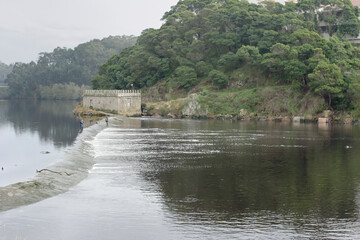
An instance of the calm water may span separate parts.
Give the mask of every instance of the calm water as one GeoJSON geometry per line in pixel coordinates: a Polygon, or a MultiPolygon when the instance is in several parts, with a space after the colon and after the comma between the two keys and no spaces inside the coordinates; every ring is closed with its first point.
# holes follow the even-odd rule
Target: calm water
{"type": "Polygon", "coordinates": [[[36,175],[36,169],[41,169],[60,160],[65,149],[74,142],[79,130],[78,124],[72,113],[77,103],[73,102],[37,101],[6,101],[0,100],[0,187],[14,183],[30,179],[36,175]]]}
{"type": "Polygon", "coordinates": [[[30,181],[0,188],[1,211],[0,216],[0,239],[298,239],[360,239],[359,209],[360,203],[360,140],[359,126],[298,124],[282,123],[140,119],[111,118],[108,127],[102,121],[88,128],[68,143],[63,159],[52,165],[52,169],[62,172],[67,171],[71,176],[43,172],[30,181]]]}

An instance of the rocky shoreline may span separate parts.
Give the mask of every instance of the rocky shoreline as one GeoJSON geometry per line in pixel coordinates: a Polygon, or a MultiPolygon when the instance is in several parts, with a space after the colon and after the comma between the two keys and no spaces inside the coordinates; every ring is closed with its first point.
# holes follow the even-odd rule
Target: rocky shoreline
{"type": "Polygon", "coordinates": [[[142,116],[161,118],[176,119],[189,119],[212,120],[221,120],[244,121],[262,121],[285,122],[308,123],[313,123],[326,124],[330,123],[341,124],[359,124],[360,122],[358,119],[354,119],[350,117],[344,118],[332,118],[316,117],[286,116],[264,116],[248,115],[244,116],[222,115],[185,115],[177,116],[170,113],[164,116],[165,115],[155,114],[153,115],[145,113],[142,116]]]}
{"type": "MultiPolygon", "coordinates": [[[[173,119],[202,119],[206,120],[208,119],[240,121],[264,121],[283,122],[314,123],[325,124],[329,123],[344,124],[358,124],[360,123],[359,119],[355,119],[348,114],[343,112],[337,112],[326,110],[321,113],[314,115],[307,114],[295,116],[296,115],[283,115],[273,116],[264,112],[254,113],[249,113],[246,109],[242,109],[236,114],[213,114],[205,107],[198,102],[196,94],[193,94],[188,97],[169,101],[142,103],[142,116],[173,119]]],[[[84,108],[80,102],[79,104],[73,111],[75,115],[81,118],[89,118],[93,117],[102,118],[108,115],[117,114],[113,112],[110,113],[102,110],[84,108]]],[[[131,117],[140,117],[138,115],[131,117]]]]}
{"type": "Polygon", "coordinates": [[[328,110],[325,110],[320,113],[312,115],[313,114],[294,115],[284,114],[275,116],[267,113],[264,111],[256,113],[247,111],[246,109],[242,109],[236,114],[214,114],[210,112],[206,106],[200,104],[197,98],[197,94],[193,94],[189,96],[190,97],[169,101],[157,102],[150,102],[143,104],[142,115],[144,116],[165,117],[163,118],[181,119],[185,118],[190,119],[211,119],[245,121],[264,121],[287,122],[312,123],[326,123],[349,124],[359,124],[359,119],[352,118],[350,114],[343,112],[336,112],[328,110]]]}

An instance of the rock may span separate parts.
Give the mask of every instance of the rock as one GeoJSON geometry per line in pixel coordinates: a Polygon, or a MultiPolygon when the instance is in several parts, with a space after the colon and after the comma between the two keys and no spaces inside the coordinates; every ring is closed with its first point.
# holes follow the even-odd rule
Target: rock
{"type": "Polygon", "coordinates": [[[353,122],[353,119],[350,117],[346,117],[344,120],[345,124],[349,124],[353,122]]]}
{"type": "Polygon", "coordinates": [[[293,122],[300,122],[302,118],[303,120],[303,117],[298,116],[294,116],[293,118],[293,122]]]}
{"type": "Polygon", "coordinates": [[[168,118],[171,118],[175,119],[177,117],[173,114],[169,113],[167,115],[168,118]]]}
{"type": "Polygon", "coordinates": [[[329,122],[329,119],[327,118],[318,118],[318,124],[325,124],[329,122]]]}
{"type": "Polygon", "coordinates": [[[237,116],[237,118],[240,118],[241,119],[247,116],[248,114],[246,110],[244,109],[240,109],[240,111],[237,116]]]}
{"type": "Polygon", "coordinates": [[[197,100],[198,95],[196,93],[189,95],[189,102],[186,104],[185,105],[182,112],[182,115],[189,116],[204,116],[208,115],[208,109],[202,109],[200,104],[197,100]]]}
{"type": "Polygon", "coordinates": [[[258,114],[252,113],[250,113],[249,116],[252,120],[253,119],[258,116],[256,115],[258,114]]]}
{"type": "Polygon", "coordinates": [[[283,122],[290,122],[291,121],[290,117],[286,116],[284,117],[282,117],[281,120],[283,122]]]}
{"type": "Polygon", "coordinates": [[[267,121],[267,117],[263,116],[260,116],[258,120],[261,121],[267,121]]]}

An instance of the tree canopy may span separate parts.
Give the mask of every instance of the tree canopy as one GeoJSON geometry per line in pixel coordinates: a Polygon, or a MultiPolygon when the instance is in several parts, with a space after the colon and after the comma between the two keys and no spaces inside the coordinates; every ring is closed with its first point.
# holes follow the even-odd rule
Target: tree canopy
{"type": "Polygon", "coordinates": [[[72,84],[79,86],[86,85],[90,85],[90,81],[98,72],[99,66],[113,55],[118,53],[125,48],[134,45],[136,41],[136,37],[130,36],[112,36],[100,40],[96,39],[79,45],[73,49],[62,48],[58,47],[49,53],[45,52],[39,54],[38,62],[22,63],[15,63],[12,71],[7,77],[7,82],[9,86],[10,97],[19,98],[40,97],[44,89],[50,88],[54,85],[59,86],[59,84],[65,85],[72,84]]]}
{"type": "Polygon", "coordinates": [[[286,2],[284,5],[276,2],[264,2],[253,4],[243,0],[181,0],[163,15],[164,24],[158,29],[145,29],[137,40],[137,44],[112,57],[100,67],[99,75],[92,79],[93,89],[125,89],[134,86],[139,89],[153,86],[159,82],[165,82],[172,86],[189,90],[203,79],[210,79],[217,88],[226,87],[230,74],[245,65],[255,66],[270,79],[275,79],[275,84],[295,84],[305,89],[309,89],[323,96],[331,105],[345,97],[351,81],[357,81],[354,76],[359,66],[359,49],[346,41],[345,36],[359,36],[359,9],[354,7],[349,0],[299,0],[298,3],[286,2]],[[320,75],[329,67],[333,70],[325,76],[320,75]],[[321,36],[325,30],[330,37],[329,41],[321,36]]]}
{"type": "Polygon", "coordinates": [[[0,62],[0,83],[3,83],[6,79],[8,74],[12,71],[13,65],[8,65],[4,63],[0,62]]]}

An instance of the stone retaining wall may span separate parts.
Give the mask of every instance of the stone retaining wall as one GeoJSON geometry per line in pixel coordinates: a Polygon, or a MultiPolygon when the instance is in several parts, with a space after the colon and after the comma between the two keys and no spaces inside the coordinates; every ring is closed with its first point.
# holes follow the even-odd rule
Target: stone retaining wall
{"type": "Polygon", "coordinates": [[[141,91],[137,90],[85,90],[83,97],[83,103],[84,107],[88,108],[92,108],[102,110],[106,110],[115,111],[119,114],[128,116],[137,115],[141,114],[141,91]]]}

